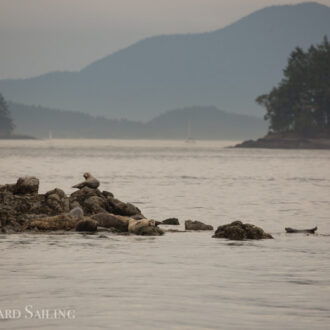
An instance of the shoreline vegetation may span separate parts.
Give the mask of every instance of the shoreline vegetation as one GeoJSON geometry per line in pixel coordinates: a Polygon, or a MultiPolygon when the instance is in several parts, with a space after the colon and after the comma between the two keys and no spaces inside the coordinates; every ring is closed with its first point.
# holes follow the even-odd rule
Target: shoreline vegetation
{"type": "Polygon", "coordinates": [[[255,148],[278,149],[305,149],[326,150],[330,150],[330,137],[323,136],[305,137],[300,136],[294,133],[269,133],[265,136],[256,140],[246,140],[234,146],[234,148],[255,148]]]}
{"type": "Polygon", "coordinates": [[[284,70],[284,77],[277,86],[272,89],[268,94],[264,94],[257,97],[256,102],[267,110],[264,118],[270,122],[269,133],[262,138],[255,140],[248,140],[235,146],[241,148],[274,148],[297,149],[330,149],[330,89],[329,85],[330,69],[330,44],[326,35],[320,45],[313,45],[306,51],[298,47],[290,54],[286,68],[284,70]]]}

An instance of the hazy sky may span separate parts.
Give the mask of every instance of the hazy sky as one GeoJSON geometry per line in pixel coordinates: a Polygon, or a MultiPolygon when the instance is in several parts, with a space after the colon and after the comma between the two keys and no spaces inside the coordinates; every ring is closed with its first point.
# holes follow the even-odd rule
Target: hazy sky
{"type": "MultiPolygon", "coordinates": [[[[285,4],[292,4],[311,1],[297,0],[0,0],[0,79],[29,77],[56,70],[78,70],[95,60],[103,57],[119,49],[148,36],[163,34],[203,32],[221,28],[257,10],[267,6],[285,4]]],[[[318,0],[317,2],[329,5],[330,0],[318,0]]]]}

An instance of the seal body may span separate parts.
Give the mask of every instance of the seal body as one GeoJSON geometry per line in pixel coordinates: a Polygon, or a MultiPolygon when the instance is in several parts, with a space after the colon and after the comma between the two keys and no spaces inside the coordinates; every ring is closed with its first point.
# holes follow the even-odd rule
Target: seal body
{"type": "Polygon", "coordinates": [[[83,174],[85,181],[73,186],[72,188],[76,188],[81,189],[85,187],[90,187],[88,188],[96,189],[99,187],[100,183],[97,179],[92,176],[89,172],[87,172],[83,174]]]}
{"type": "Polygon", "coordinates": [[[309,229],[298,229],[287,227],[285,229],[287,233],[309,233],[314,234],[317,229],[317,227],[316,227],[309,229]]]}
{"type": "Polygon", "coordinates": [[[74,207],[69,213],[70,216],[75,219],[82,220],[84,217],[84,213],[82,208],[78,206],[76,207],[74,207]]]}

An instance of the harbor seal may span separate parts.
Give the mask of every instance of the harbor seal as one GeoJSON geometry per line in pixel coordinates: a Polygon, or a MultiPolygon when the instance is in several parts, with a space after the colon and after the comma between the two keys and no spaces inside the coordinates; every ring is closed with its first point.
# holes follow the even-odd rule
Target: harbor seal
{"type": "Polygon", "coordinates": [[[287,227],[285,229],[287,233],[309,233],[314,234],[315,232],[318,228],[316,227],[309,229],[298,229],[287,227]]]}
{"type": "Polygon", "coordinates": [[[75,219],[82,220],[84,218],[84,214],[83,209],[79,206],[74,207],[69,213],[69,216],[75,219]]]}
{"type": "Polygon", "coordinates": [[[92,176],[89,172],[87,172],[83,174],[85,181],[80,183],[73,186],[72,187],[72,188],[76,188],[81,189],[85,187],[90,187],[88,188],[96,189],[99,187],[100,183],[97,179],[92,176]]]}

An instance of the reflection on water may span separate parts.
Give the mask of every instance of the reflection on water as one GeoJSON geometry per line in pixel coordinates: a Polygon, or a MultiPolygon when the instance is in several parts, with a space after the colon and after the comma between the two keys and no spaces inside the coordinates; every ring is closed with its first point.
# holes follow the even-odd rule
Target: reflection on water
{"type": "Polygon", "coordinates": [[[30,174],[41,178],[41,193],[57,187],[71,194],[73,184],[81,180],[81,174],[89,170],[102,182],[101,189],[111,191],[120,199],[138,204],[146,216],[160,220],[170,217],[178,217],[182,224],[185,219],[200,220],[215,226],[239,219],[259,225],[274,236],[275,240],[236,242],[211,238],[212,232],[168,233],[162,237],[115,236],[106,232],[89,235],[73,233],[0,235],[0,282],[1,288],[0,309],[13,308],[24,310],[24,306],[32,304],[34,309],[75,309],[76,319],[49,320],[23,319],[4,321],[0,319],[0,329],[49,329],[57,327],[68,329],[84,328],[141,329],[327,329],[330,322],[330,209],[329,196],[330,176],[329,167],[330,153],[326,151],[260,150],[241,150],[224,148],[229,142],[199,142],[191,146],[178,141],[53,140],[49,141],[0,141],[0,184],[15,182],[18,176],[30,174]],[[284,234],[284,227],[312,227],[318,225],[318,235],[284,234]]]}

